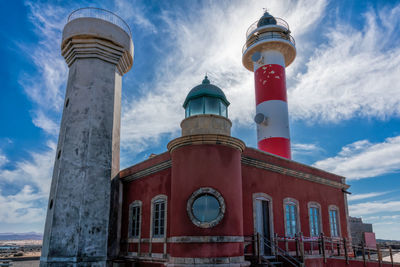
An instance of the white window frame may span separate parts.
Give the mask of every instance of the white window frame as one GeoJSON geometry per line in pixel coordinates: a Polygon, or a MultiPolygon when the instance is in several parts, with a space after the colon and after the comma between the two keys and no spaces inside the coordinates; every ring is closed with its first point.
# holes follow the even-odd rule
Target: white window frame
{"type": "Polygon", "coordinates": [[[322,226],[323,228],[321,213],[322,215],[321,209],[321,205],[317,202],[309,202],[308,204],[308,208],[309,226],[309,230],[310,236],[315,237],[320,236],[320,235],[323,231],[322,226]],[[312,223],[314,224],[316,223],[314,221],[312,222],[313,218],[310,213],[311,208],[312,209],[317,209],[318,215],[317,221],[318,225],[318,232],[313,234],[312,223]]]}
{"type": "Polygon", "coordinates": [[[293,237],[300,232],[301,232],[300,218],[300,214],[299,203],[296,199],[288,197],[283,200],[283,212],[284,218],[285,236],[288,237],[293,237]],[[288,205],[293,205],[295,206],[296,216],[295,220],[296,222],[296,226],[295,233],[292,234],[292,233],[289,234],[287,227],[286,210],[286,206],[288,205]]]}
{"type": "Polygon", "coordinates": [[[141,232],[142,216],[142,201],[138,200],[134,200],[129,206],[129,215],[128,238],[133,240],[132,241],[134,242],[139,240],[141,236],[141,232]],[[133,236],[132,234],[133,222],[132,218],[133,208],[137,207],[139,208],[139,223],[138,227],[139,227],[138,233],[139,231],[138,236],[133,236]]]}
{"type": "Polygon", "coordinates": [[[153,197],[151,201],[151,209],[150,228],[150,237],[153,243],[154,242],[162,242],[166,238],[167,228],[167,217],[168,211],[167,213],[168,207],[168,197],[165,195],[158,195],[154,197],[153,197]],[[164,230],[163,235],[160,235],[154,236],[153,230],[154,228],[154,221],[155,217],[154,216],[155,208],[155,204],[160,202],[164,202],[164,230]]]}
{"type": "Polygon", "coordinates": [[[340,238],[341,236],[341,230],[340,215],[339,208],[335,205],[329,205],[328,210],[329,221],[330,231],[330,236],[334,238],[340,238]],[[331,216],[331,211],[334,211],[332,210],[336,211],[336,224],[337,236],[333,235],[332,234],[332,225],[331,216]]]}

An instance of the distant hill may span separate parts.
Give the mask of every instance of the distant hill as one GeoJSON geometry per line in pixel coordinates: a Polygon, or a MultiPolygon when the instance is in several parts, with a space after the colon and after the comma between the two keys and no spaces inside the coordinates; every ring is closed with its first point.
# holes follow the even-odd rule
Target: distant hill
{"type": "Polygon", "coordinates": [[[400,243],[400,240],[392,240],[380,239],[376,239],[377,242],[393,242],[400,243]]]}
{"type": "Polygon", "coordinates": [[[39,233],[31,232],[27,232],[29,233],[0,233],[0,240],[42,240],[43,238],[43,234],[39,233]]]}

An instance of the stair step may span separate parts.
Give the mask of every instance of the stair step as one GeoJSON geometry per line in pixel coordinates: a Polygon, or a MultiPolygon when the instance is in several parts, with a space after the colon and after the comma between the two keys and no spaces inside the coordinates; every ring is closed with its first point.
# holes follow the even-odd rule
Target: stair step
{"type": "Polygon", "coordinates": [[[269,255],[267,256],[268,255],[263,255],[262,258],[265,259],[269,260],[270,259],[274,259],[277,257],[273,255],[269,255]]]}

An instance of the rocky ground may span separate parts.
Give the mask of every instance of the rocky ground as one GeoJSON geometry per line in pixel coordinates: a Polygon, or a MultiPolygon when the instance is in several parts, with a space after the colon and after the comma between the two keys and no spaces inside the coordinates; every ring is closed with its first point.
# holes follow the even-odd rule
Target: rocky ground
{"type": "Polygon", "coordinates": [[[24,257],[40,257],[42,242],[41,240],[1,240],[0,243],[0,258],[4,258],[17,257],[19,258],[24,257]]]}

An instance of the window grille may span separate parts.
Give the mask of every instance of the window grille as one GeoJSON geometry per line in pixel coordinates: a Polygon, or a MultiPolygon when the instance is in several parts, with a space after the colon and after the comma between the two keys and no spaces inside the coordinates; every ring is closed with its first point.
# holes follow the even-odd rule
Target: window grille
{"type": "Polygon", "coordinates": [[[330,225],[331,235],[333,237],[339,237],[339,232],[338,217],[338,213],[336,209],[333,209],[329,210],[330,225]]]}
{"type": "Polygon", "coordinates": [[[289,237],[294,237],[295,235],[298,231],[297,218],[298,216],[297,211],[297,207],[295,203],[291,202],[287,203],[286,203],[285,207],[286,225],[286,235],[289,237]]]}
{"type": "Polygon", "coordinates": [[[141,207],[137,205],[138,206],[133,206],[131,210],[131,237],[136,238],[138,238],[140,234],[140,223],[141,207]]]}
{"type": "Polygon", "coordinates": [[[158,200],[153,203],[153,237],[164,237],[165,233],[165,202],[166,204],[165,200],[158,200]]]}
{"type": "Polygon", "coordinates": [[[310,235],[313,236],[319,236],[321,228],[320,223],[320,212],[318,207],[310,207],[309,210],[310,228],[310,235]]]}

